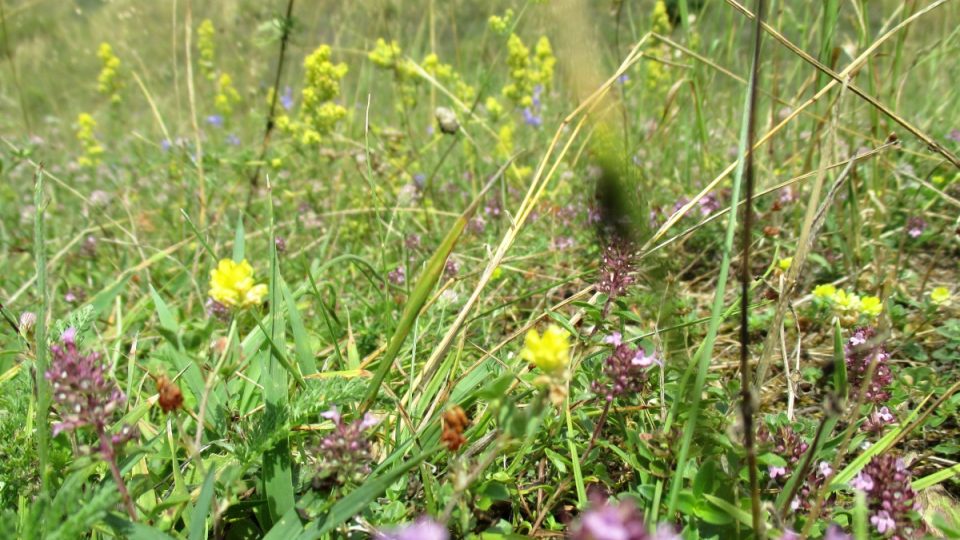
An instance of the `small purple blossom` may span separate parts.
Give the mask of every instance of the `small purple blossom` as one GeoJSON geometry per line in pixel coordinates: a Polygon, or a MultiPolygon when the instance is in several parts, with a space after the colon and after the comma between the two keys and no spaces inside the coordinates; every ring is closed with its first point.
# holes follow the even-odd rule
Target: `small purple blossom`
{"type": "Polygon", "coordinates": [[[444,267],[444,275],[449,279],[454,277],[458,274],[460,269],[460,265],[458,261],[452,257],[449,257],[446,261],[444,267]]]}
{"type": "Polygon", "coordinates": [[[26,334],[30,332],[36,324],[37,320],[37,316],[34,312],[26,311],[20,314],[18,324],[21,334],[26,334]]]}
{"type": "Polygon", "coordinates": [[[378,533],[375,537],[378,540],[447,540],[449,537],[449,533],[445,527],[428,516],[422,516],[415,521],[406,525],[401,526],[391,531],[378,533]]]}
{"type": "Polygon", "coordinates": [[[787,476],[787,471],[786,467],[770,465],[768,468],[768,473],[771,479],[775,479],[779,477],[783,477],[787,476]]]}
{"type": "Polygon", "coordinates": [[[615,331],[603,339],[604,343],[613,345],[614,347],[618,347],[623,343],[622,338],[622,334],[615,331]]]}
{"type": "Polygon", "coordinates": [[[661,525],[654,534],[649,533],[641,513],[634,503],[628,500],[620,501],[606,501],[603,496],[596,493],[590,493],[591,506],[570,529],[569,538],[573,540],[679,540],[679,536],[668,525],[661,525]]]}
{"type": "Polygon", "coordinates": [[[953,129],[948,133],[948,138],[956,142],[960,143],[960,129],[953,129]]]}
{"type": "Polygon", "coordinates": [[[853,335],[845,346],[846,363],[851,386],[855,392],[859,392],[861,387],[866,383],[865,400],[877,404],[885,402],[890,396],[888,388],[894,378],[888,364],[890,356],[885,349],[883,343],[874,343],[876,332],[873,328],[860,328],[855,331],[853,335]],[[872,377],[869,382],[865,381],[868,373],[872,368],[872,377]]]}
{"type": "Polygon", "coordinates": [[[322,439],[316,450],[320,457],[318,478],[334,477],[338,482],[343,483],[361,480],[370,471],[369,464],[371,457],[371,445],[367,431],[378,423],[377,419],[369,413],[351,423],[345,423],[340,412],[335,406],[320,415],[334,423],[334,430],[322,439]]]}
{"type": "MultiPolygon", "coordinates": [[[[50,367],[44,375],[52,386],[52,399],[57,404],[61,421],[53,425],[53,435],[86,427],[93,427],[101,437],[100,452],[105,456],[114,456],[115,448],[107,443],[106,431],[125,401],[125,396],[115,383],[107,378],[110,369],[101,359],[101,355],[96,352],[81,354],[76,343],[77,333],[72,326],[63,333],[60,344],[50,346],[52,356],[50,367]]],[[[135,436],[132,430],[127,430],[114,445],[121,444],[135,436]]]]}
{"type": "Polygon", "coordinates": [[[223,322],[229,321],[232,313],[229,307],[209,297],[205,305],[205,310],[208,316],[215,318],[223,322]]]}
{"type": "Polygon", "coordinates": [[[415,233],[411,233],[405,237],[404,243],[407,250],[411,251],[415,251],[419,250],[422,244],[421,236],[415,233]]]}
{"type": "Polygon", "coordinates": [[[634,268],[632,243],[624,239],[613,238],[603,251],[600,268],[600,275],[597,284],[597,290],[606,294],[612,299],[620,296],[634,283],[635,279],[631,274],[634,268]]]}
{"type": "Polygon", "coordinates": [[[906,230],[908,235],[912,238],[917,238],[921,236],[927,227],[927,224],[924,219],[918,216],[911,216],[906,223],[906,230]]]}
{"type": "Polygon", "coordinates": [[[287,247],[287,243],[284,237],[280,236],[276,236],[274,241],[275,245],[275,248],[278,253],[282,253],[286,252],[287,247]]]}
{"type": "Polygon", "coordinates": [[[569,249],[575,246],[577,241],[571,236],[563,236],[555,238],[551,241],[551,248],[558,251],[563,250],[569,249]]]}
{"type": "Polygon", "coordinates": [[[86,298],[86,293],[82,289],[73,287],[67,290],[64,296],[64,300],[68,303],[73,304],[82,303],[86,298]]]}
{"type": "Polygon", "coordinates": [[[884,406],[871,412],[863,426],[865,430],[871,433],[880,433],[888,425],[896,421],[893,414],[889,411],[888,407],[884,406]]]}
{"type": "Polygon", "coordinates": [[[227,136],[227,143],[233,146],[240,146],[241,144],[241,140],[237,134],[233,133],[232,133],[227,136]]]}
{"type": "Polygon", "coordinates": [[[285,110],[289,111],[293,108],[294,102],[291,86],[285,86],[283,94],[280,97],[280,102],[282,106],[285,110]]]}
{"type": "Polygon", "coordinates": [[[224,124],[224,120],[223,116],[214,114],[207,116],[206,121],[208,124],[214,127],[219,128],[223,127],[224,124]]]}
{"type": "Polygon", "coordinates": [[[720,208],[720,204],[716,197],[712,194],[707,194],[698,201],[700,211],[702,216],[706,217],[719,210],[720,208]]]}
{"type": "Polygon", "coordinates": [[[831,524],[827,529],[823,540],[852,540],[853,537],[849,534],[845,533],[842,528],[835,524],[831,524]]]}
{"type": "Polygon", "coordinates": [[[406,271],[405,266],[401,265],[396,268],[388,273],[388,280],[393,284],[399,286],[403,285],[406,281],[406,271]]]}
{"type": "Polygon", "coordinates": [[[614,351],[605,361],[603,367],[604,381],[595,380],[592,384],[592,390],[607,401],[611,401],[615,398],[627,394],[635,394],[642,390],[647,380],[647,369],[654,361],[653,356],[647,356],[643,349],[621,342],[614,347],[614,351]]]}
{"type": "Polygon", "coordinates": [[[170,150],[172,146],[172,142],[168,139],[166,138],[162,140],[160,145],[162,150],[165,152],[170,150]]]}
{"type": "Polygon", "coordinates": [[[630,81],[628,74],[624,73],[617,78],[617,82],[622,85],[624,85],[630,81]]]}
{"type": "Polygon", "coordinates": [[[524,117],[524,122],[529,126],[537,128],[541,127],[543,122],[542,117],[533,111],[530,107],[525,107],[522,112],[524,117]]]}
{"type": "Polygon", "coordinates": [[[468,229],[474,234],[481,234],[485,231],[486,225],[486,221],[480,216],[474,216],[468,223],[468,229]]]}
{"type": "Polygon", "coordinates": [[[903,459],[891,454],[884,454],[873,457],[850,485],[865,492],[870,513],[870,521],[877,531],[894,539],[902,540],[915,537],[917,531],[912,522],[912,512],[920,508],[915,492],[911,486],[912,476],[903,459]]]}

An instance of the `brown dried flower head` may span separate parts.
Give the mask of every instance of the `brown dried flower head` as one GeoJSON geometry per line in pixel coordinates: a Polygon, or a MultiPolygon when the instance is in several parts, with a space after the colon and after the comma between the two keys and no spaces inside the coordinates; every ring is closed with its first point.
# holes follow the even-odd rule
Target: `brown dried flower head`
{"type": "Polygon", "coordinates": [[[184,399],[181,391],[177,384],[173,382],[165,375],[160,375],[155,381],[159,397],[158,402],[161,408],[165,413],[169,413],[182,407],[184,399]]]}
{"type": "Polygon", "coordinates": [[[469,424],[469,420],[462,408],[457,405],[442,414],[443,428],[441,436],[441,441],[451,452],[456,451],[468,441],[463,435],[463,433],[469,424]]]}

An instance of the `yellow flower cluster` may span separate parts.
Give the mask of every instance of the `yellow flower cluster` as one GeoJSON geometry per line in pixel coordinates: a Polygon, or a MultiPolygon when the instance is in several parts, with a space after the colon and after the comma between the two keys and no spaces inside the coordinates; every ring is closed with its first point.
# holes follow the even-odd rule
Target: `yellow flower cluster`
{"type": "Polygon", "coordinates": [[[815,298],[825,302],[831,307],[842,323],[849,325],[855,324],[860,316],[870,319],[875,319],[883,311],[883,304],[877,296],[867,296],[861,297],[853,292],[848,292],[842,289],[838,289],[831,284],[823,284],[817,286],[812,293],[815,298]]]}
{"type": "Polygon", "coordinates": [[[503,95],[520,107],[530,107],[533,103],[533,91],[538,84],[545,88],[551,84],[556,60],[549,40],[546,36],[542,36],[537,43],[532,57],[529,49],[517,34],[511,34],[507,42],[508,55],[507,59],[510,81],[502,90],[503,95]]]}
{"type": "Polygon", "coordinates": [[[544,332],[542,336],[534,329],[529,330],[525,337],[525,344],[520,353],[521,358],[531,363],[548,374],[554,374],[564,371],[569,363],[569,332],[552,323],[544,332]]]}
{"type": "Polygon", "coordinates": [[[214,105],[218,112],[225,116],[229,115],[233,112],[233,108],[240,100],[240,96],[233,84],[232,78],[227,73],[222,73],[217,80],[216,89],[217,92],[214,101],[214,105]]]}
{"type": "Polygon", "coordinates": [[[411,63],[403,57],[402,51],[396,40],[388,42],[382,38],[378,38],[374,48],[368,54],[368,59],[380,68],[393,71],[400,96],[399,109],[413,107],[416,103],[416,71],[411,63]]]}
{"type": "Polygon", "coordinates": [[[208,293],[209,297],[223,305],[232,308],[245,308],[262,304],[268,292],[266,284],[256,284],[254,279],[252,266],[245,260],[238,263],[230,259],[221,259],[216,269],[210,271],[210,288],[208,293]]]}
{"type": "Polygon", "coordinates": [[[513,21],[514,13],[513,9],[507,8],[502,16],[492,15],[488,20],[488,27],[494,32],[498,34],[505,34],[508,30],[513,21]]]}
{"type": "Polygon", "coordinates": [[[202,21],[197,30],[198,37],[199,63],[202,72],[207,79],[213,81],[216,75],[215,62],[215,50],[216,50],[214,38],[215,34],[215,29],[210,19],[206,19],[202,21]]]}
{"type": "MultiPolygon", "coordinates": [[[[669,75],[663,63],[655,61],[650,61],[646,63],[646,81],[649,89],[654,90],[664,87],[669,81],[669,75]]],[[[652,31],[656,32],[663,35],[669,35],[672,29],[666,5],[663,0],[657,0],[651,18],[652,31]]],[[[669,47],[665,44],[658,41],[658,45],[653,46],[648,50],[648,54],[657,57],[664,58],[668,56],[670,52],[669,47]]]]}
{"type": "Polygon", "coordinates": [[[119,103],[121,98],[119,93],[123,86],[119,76],[120,60],[114,53],[110,43],[102,42],[98,49],[97,55],[101,62],[102,67],[98,77],[98,91],[102,94],[109,96],[112,103],[119,103]]]}
{"type": "Polygon", "coordinates": [[[295,120],[284,114],[277,117],[277,125],[279,129],[295,135],[301,145],[310,145],[319,143],[325,135],[331,133],[339,122],[347,116],[347,109],[332,101],[340,95],[340,82],[349,70],[345,63],[334,64],[331,60],[331,48],[327,45],[321,45],[304,59],[304,84],[301,94],[301,105],[298,119],[295,120]]]}
{"type": "Polygon", "coordinates": [[[95,131],[97,124],[94,118],[90,114],[82,113],[77,117],[77,130],[76,135],[84,150],[84,154],[78,158],[78,164],[85,167],[92,167],[100,164],[100,158],[104,151],[95,135],[95,131]]]}
{"type": "Polygon", "coordinates": [[[452,88],[453,93],[463,102],[469,104],[476,98],[476,92],[475,88],[463,81],[459,74],[453,70],[451,65],[441,63],[438,56],[434,53],[426,55],[422,62],[422,66],[426,72],[433,76],[434,78],[452,88]]]}

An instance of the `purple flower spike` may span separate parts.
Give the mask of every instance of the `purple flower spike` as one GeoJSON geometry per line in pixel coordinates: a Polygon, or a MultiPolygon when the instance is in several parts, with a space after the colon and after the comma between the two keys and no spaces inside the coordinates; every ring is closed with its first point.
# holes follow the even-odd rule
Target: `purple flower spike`
{"type": "Polygon", "coordinates": [[[669,526],[661,525],[654,534],[650,534],[640,511],[631,501],[606,501],[602,495],[592,493],[590,497],[591,501],[591,508],[583,513],[579,521],[571,528],[569,536],[570,540],[679,540],[679,536],[669,526]]]}
{"type": "Polygon", "coordinates": [[[377,540],[448,540],[449,534],[446,528],[429,517],[424,516],[409,524],[400,527],[389,532],[381,532],[376,535],[377,540]]]}

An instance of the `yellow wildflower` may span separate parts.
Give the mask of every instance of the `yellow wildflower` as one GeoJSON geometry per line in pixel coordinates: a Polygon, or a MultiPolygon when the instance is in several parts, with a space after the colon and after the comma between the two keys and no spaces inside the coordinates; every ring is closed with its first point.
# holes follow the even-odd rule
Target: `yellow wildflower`
{"type": "Polygon", "coordinates": [[[494,32],[500,34],[505,34],[512,22],[513,21],[514,13],[512,9],[508,8],[504,13],[503,16],[493,15],[488,19],[488,27],[494,32]]]}
{"type": "Polygon", "coordinates": [[[787,257],[779,260],[778,262],[778,266],[783,272],[787,271],[791,267],[793,258],[791,257],[787,257]]]}
{"type": "Polygon", "coordinates": [[[882,312],[883,306],[879,298],[875,296],[866,296],[861,299],[859,309],[860,313],[870,318],[875,318],[882,312]]]}
{"type": "Polygon", "coordinates": [[[114,53],[109,43],[104,42],[100,44],[97,54],[102,63],[102,67],[98,77],[98,90],[101,94],[108,95],[113,103],[119,103],[121,99],[119,92],[122,88],[122,84],[118,77],[118,72],[120,65],[120,60],[114,53]]]}
{"type": "Polygon", "coordinates": [[[206,19],[201,22],[197,30],[198,40],[199,60],[198,64],[206,78],[211,81],[215,79],[215,43],[214,39],[215,33],[215,29],[210,19],[206,19]]]}
{"type": "Polygon", "coordinates": [[[337,123],[347,116],[347,110],[342,106],[332,101],[340,95],[340,82],[349,69],[345,63],[334,64],[331,60],[331,48],[327,45],[321,45],[304,59],[304,87],[301,92],[302,102],[300,113],[301,121],[298,125],[302,131],[300,135],[300,142],[305,145],[317,144],[326,135],[333,131],[337,123]]]}
{"type": "Polygon", "coordinates": [[[221,259],[216,269],[211,270],[209,296],[214,300],[226,306],[234,308],[243,308],[261,304],[267,294],[267,286],[263,284],[256,284],[254,279],[252,266],[245,260],[239,263],[229,259],[221,259]]]}
{"type": "Polygon", "coordinates": [[[214,99],[215,108],[222,114],[226,116],[231,114],[233,110],[233,106],[240,101],[240,96],[233,84],[232,78],[227,73],[222,73],[217,81],[217,93],[214,99]]]}
{"type": "Polygon", "coordinates": [[[100,158],[104,151],[96,137],[95,132],[97,125],[96,121],[89,113],[81,113],[77,119],[77,130],[76,135],[84,150],[84,154],[78,158],[78,164],[85,167],[92,167],[100,164],[100,158]]]}
{"type": "Polygon", "coordinates": [[[557,373],[565,370],[569,362],[569,332],[552,323],[541,336],[536,330],[532,329],[526,334],[524,347],[519,356],[547,373],[557,373]]]}
{"type": "Polygon", "coordinates": [[[814,297],[821,299],[832,299],[836,292],[836,288],[831,284],[822,284],[815,287],[812,293],[814,297]]]}
{"type": "Polygon", "coordinates": [[[936,305],[945,305],[950,299],[951,294],[949,290],[945,287],[937,287],[932,290],[929,294],[931,301],[936,305]]]}
{"type": "Polygon", "coordinates": [[[861,300],[859,296],[854,293],[848,293],[841,289],[835,291],[835,293],[832,298],[837,311],[846,312],[856,312],[860,310],[861,300]]]}

